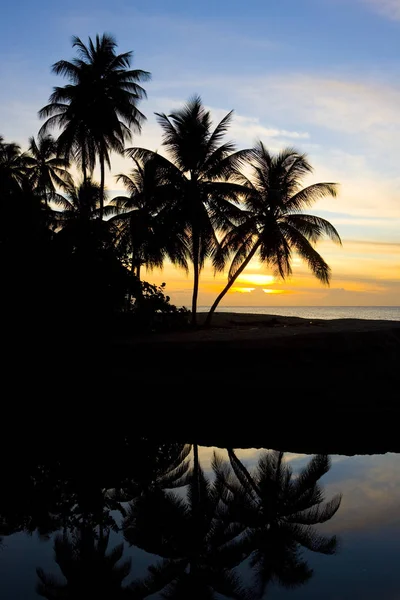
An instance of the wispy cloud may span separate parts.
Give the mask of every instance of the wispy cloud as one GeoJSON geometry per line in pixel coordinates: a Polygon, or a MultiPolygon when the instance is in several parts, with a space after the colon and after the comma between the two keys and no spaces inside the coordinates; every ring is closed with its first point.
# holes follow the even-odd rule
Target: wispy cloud
{"type": "Polygon", "coordinates": [[[360,0],[364,3],[370,6],[375,10],[380,13],[394,20],[400,20],[400,0],[360,0]]]}

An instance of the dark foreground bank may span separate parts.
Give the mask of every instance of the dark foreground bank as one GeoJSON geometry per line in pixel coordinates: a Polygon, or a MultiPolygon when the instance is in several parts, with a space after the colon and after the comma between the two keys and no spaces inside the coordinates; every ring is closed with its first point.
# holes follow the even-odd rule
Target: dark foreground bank
{"type": "Polygon", "coordinates": [[[114,381],[125,397],[130,389],[143,389],[143,395],[138,405],[143,430],[175,440],[194,441],[206,445],[282,448],[289,451],[311,453],[320,452],[350,454],[392,452],[400,451],[399,422],[400,376],[400,322],[342,320],[309,322],[302,319],[221,313],[216,316],[212,329],[134,339],[120,337],[115,340],[111,359],[114,381]]]}

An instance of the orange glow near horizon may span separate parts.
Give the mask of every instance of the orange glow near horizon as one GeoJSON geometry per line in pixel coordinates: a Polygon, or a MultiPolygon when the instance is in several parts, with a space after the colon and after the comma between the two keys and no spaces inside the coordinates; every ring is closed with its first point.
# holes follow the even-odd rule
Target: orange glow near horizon
{"type": "MultiPolygon", "coordinates": [[[[351,240],[343,240],[343,248],[339,248],[328,242],[323,242],[318,245],[318,250],[332,269],[332,278],[330,287],[322,285],[310,272],[304,263],[294,254],[293,261],[293,275],[284,281],[272,274],[268,266],[255,260],[249,265],[249,272],[242,273],[222,301],[221,306],[396,306],[400,305],[400,243],[370,242],[351,240]]],[[[188,275],[183,271],[175,268],[167,262],[163,271],[156,270],[143,274],[143,278],[151,283],[161,284],[164,280],[167,284],[166,291],[173,303],[179,306],[190,306],[193,282],[191,270],[188,275]]],[[[201,274],[198,306],[210,306],[227,283],[227,272],[214,275],[211,265],[207,263],[201,274]]]]}

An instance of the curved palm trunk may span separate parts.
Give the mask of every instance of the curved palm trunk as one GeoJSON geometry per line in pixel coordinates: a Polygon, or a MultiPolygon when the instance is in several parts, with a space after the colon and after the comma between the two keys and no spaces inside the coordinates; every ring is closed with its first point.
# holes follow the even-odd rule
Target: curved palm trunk
{"type": "Polygon", "coordinates": [[[205,326],[209,326],[211,322],[214,313],[220,302],[232,286],[238,277],[244,270],[247,266],[256,253],[261,243],[260,241],[257,241],[247,257],[231,279],[230,279],[225,287],[218,296],[210,309],[205,322],[205,326]]]}
{"type": "Polygon", "coordinates": [[[103,219],[104,207],[104,199],[105,177],[105,166],[104,153],[101,149],[99,158],[100,164],[100,204],[99,219],[101,220],[103,219]]]}

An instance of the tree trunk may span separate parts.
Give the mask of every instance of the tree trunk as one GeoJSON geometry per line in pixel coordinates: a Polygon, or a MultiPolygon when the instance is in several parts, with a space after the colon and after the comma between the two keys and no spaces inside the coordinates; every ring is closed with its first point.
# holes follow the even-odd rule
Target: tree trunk
{"type": "MultiPolygon", "coordinates": [[[[132,252],[131,267],[131,277],[132,279],[134,275],[135,277],[135,268],[134,255],[132,252]]],[[[127,306],[129,310],[131,306],[131,297],[132,299],[131,289],[129,289],[128,300],[127,306]]]]}
{"type": "Polygon", "coordinates": [[[136,275],[139,281],[140,281],[141,273],[141,266],[139,263],[137,267],[136,275]]]}
{"type": "Polygon", "coordinates": [[[86,184],[87,180],[87,173],[86,156],[86,152],[84,148],[82,148],[82,169],[83,179],[83,183],[86,184]]]}
{"type": "Polygon", "coordinates": [[[220,302],[232,286],[236,280],[238,276],[242,273],[256,253],[261,243],[260,241],[257,241],[253,247],[249,254],[232,278],[229,279],[227,284],[220,294],[218,296],[210,309],[205,322],[205,326],[209,326],[211,323],[212,317],[214,313],[220,302]]]}
{"type": "Polygon", "coordinates": [[[198,516],[197,513],[199,509],[200,498],[199,481],[199,461],[198,448],[198,444],[193,444],[193,476],[195,484],[194,487],[193,508],[195,512],[196,517],[198,516]]]}
{"type": "Polygon", "coordinates": [[[100,204],[99,219],[101,220],[103,219],[104,207],[104,199],[105,177],[105,173],[104,154],[102,150],[101,149],[99,158],[100,162],[100,204]]]}
{"type": "Polygon", "coordinates": [[[197,305],[199,282],[199,241],[194,231],[193,234],[193,256],[194,278],[194,282],[192,300],[192,326],[196,326],[197,322],[197,305]]]}

